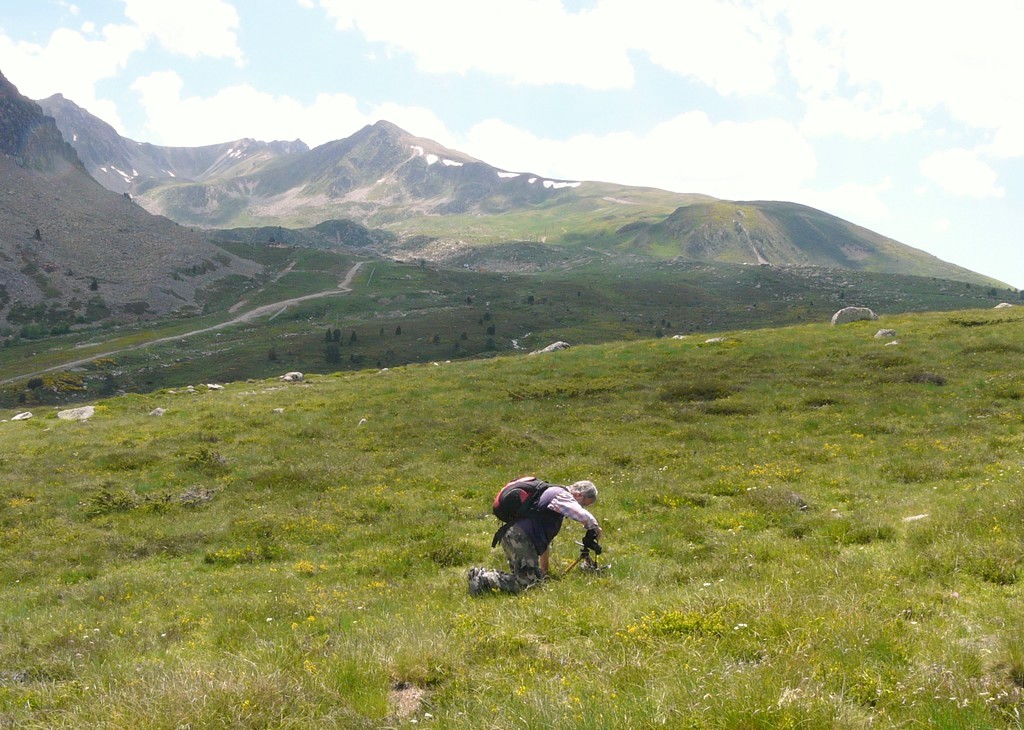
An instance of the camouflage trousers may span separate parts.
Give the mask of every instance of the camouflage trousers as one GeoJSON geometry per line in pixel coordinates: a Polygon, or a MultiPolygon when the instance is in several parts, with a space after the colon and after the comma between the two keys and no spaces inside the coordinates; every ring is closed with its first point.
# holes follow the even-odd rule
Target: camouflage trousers
{"type": "Polygon", "coordinates": [[[510,593],[518,593],[542,581],[544,576],[540,569],[539,556],[533,543],[519,527],[511,526],[500,541],[511,572],[504,572],[493,569],[481,568],[471,568],[469,574],[469,590],[473,595],[494,590],[510,593]]]}

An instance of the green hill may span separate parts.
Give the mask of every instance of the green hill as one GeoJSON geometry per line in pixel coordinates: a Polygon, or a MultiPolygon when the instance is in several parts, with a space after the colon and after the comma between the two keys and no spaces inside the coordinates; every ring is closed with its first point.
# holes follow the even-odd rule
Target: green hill
{"type": "Polygon", "coordinates": [[[623,227],[617,232],[635,248],[656,255],[680,256],[689,260],[704,260],[739,263],[783,265],[807,265],[856,270],[934,276],[991,285],[999,283],[994,280],[981,278],[975,273],[816,209],[794,203],[765,201],[749,202],[714,201],[681,206],[665,219],[653,224],[635,223],[623,227]]]}
{"type": "MultiPolygon", "coordinates": [[[[544,355],[311,376],[302,385],[260,380],[106,399],[87,422],[60,421],[51,408],[35,409],[32,419],[0,422],[0,577],[0,724],[11,727],[446,727],[598,728],[639,727],[1016,727],[1024,695],[1024,620],[1019,609],[1024,562],[1020,530],[1024,314],[1015,308],[887,316],[878,322],[752,330],[591,346],[544,355]],[[574,573],[520,597],[468,597],[465,581],[469,565],[501,563],[488,543],[495,524],[488,505],[498,485],[526,472],[561,482],[590,477],[599,485],[607,574],[574,573]],[[875,338],[880,327],[895,329],[896,337],[875,338]]],[[[552,568],[559,573],[574,559],[579,531],[567,526],[553,548],[552,568]]]]}

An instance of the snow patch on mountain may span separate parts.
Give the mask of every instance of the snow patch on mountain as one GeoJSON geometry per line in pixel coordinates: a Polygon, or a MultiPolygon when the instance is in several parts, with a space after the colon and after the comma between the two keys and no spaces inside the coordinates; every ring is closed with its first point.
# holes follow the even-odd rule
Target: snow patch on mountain
{"type": "MultiPolygon", "coordinates": [[[[126,183],[130,183],[138,173],[133,168],[132,174],[130,175],[116,167],[112,166],[109,168],[114,171],[124,179],[126,183]]],[[[100,168],[105,172],[107,172],[107,168],[100,168]]]]}
{"type": "Polygon", "coordinates": [[[545,188],[553,189],[570,188],[575,188],[580,186],[582,182],[561,182],[546,180],[542,182],[545,188]]]}

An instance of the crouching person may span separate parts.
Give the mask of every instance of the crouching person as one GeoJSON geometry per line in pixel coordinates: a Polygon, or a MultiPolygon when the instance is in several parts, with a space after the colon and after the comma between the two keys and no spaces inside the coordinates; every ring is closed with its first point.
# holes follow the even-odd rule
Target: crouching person
{"type": "Polygon", "coordinates": [[[511,572],[475,567],[468,570],[469,594],[476,595],[494,590],[510,593],[517,593],[537,584],[547,576],[550,544],[560,530],[565,517],[575,520],[594,533],[599,540],[602,531],[597,520],[586,508],[597,502],[597,488],[591,481],[583,480],[566,487],[547,483],[533,477],[523,477],[506,485],[495,499],[495,514],[508,521],[496,533],[492,547],[500,541],[511,572]],[[506,493],[519,492],[512,500],[521,499],[512,516],[505,517],[500,512],[499,503],[506,493]]]}

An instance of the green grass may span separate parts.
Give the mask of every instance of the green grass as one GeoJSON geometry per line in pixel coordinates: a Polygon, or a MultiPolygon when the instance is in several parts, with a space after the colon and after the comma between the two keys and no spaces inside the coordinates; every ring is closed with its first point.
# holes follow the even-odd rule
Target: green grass
{"type": "MultiPolygon", "coordinates": [[[[1014,309],[887,316],[879,322],[731,331],[715,344],[700,336],[577,347],[555,354],[311,376],[302,386],[260,380],[232,383],[224,391],[166,391],[104,399],[87,422],[63,422],[44,407],[29,421],[0,423],[0,727],[413,727],[723,727],[1018,727],[1024,680],[1021,464],[1024,380],[1017,371],[1024,316],[1014,309]],[[561,483],[588,477],[599,485],[607,574],[574,573],[520,597],[468,597],[464,575],[471,564],[500,565],[488,504],[499,484],[527,472],[561,483]],[[897,329],[899,346],[872,337],[879,326],[897,329]]],[[[552,567],[560,573],[575,557],[579,529],[568,524],[553,548],[552,567]]]]}

